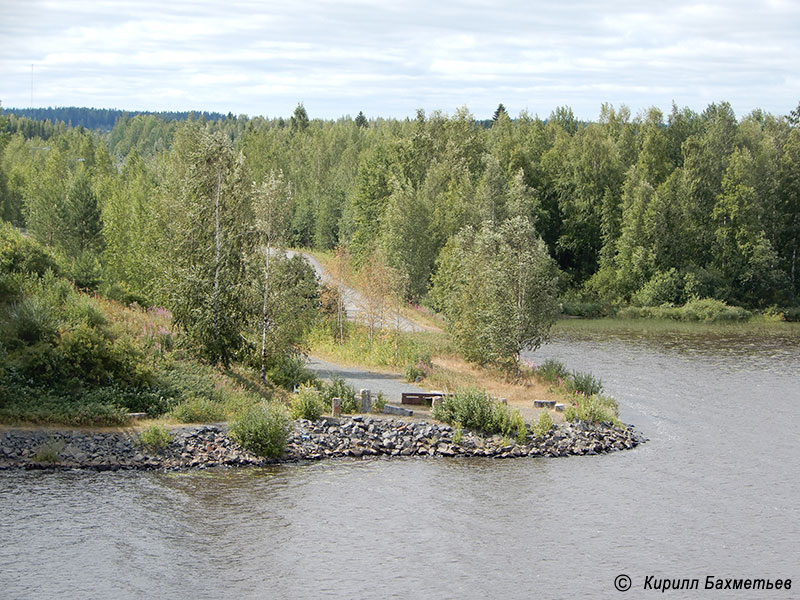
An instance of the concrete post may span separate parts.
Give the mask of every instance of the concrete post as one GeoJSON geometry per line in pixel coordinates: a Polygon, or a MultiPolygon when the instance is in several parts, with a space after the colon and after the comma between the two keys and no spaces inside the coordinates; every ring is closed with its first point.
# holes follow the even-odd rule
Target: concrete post
{"type": "Polygon", "coordinates": [[[360,389],[360,413],[367,413],[371,412],[372,406],[370,391],[369,389],[360,389]]]}
{"type": "Polygon", "coordinates": [[[342,402],[341,398],[332,398],[332,416],[337,418],[341,416],[341,402],[342,402]]]}

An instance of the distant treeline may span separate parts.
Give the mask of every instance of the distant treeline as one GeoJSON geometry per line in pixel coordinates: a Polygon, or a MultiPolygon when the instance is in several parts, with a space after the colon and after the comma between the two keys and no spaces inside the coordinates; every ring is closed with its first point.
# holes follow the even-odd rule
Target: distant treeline
{"type": "Polygon", "coordinates": [[[191,119],[218,120],[226,117],[220,113],[203,111],[128,111],[116,109],[106,109],[79,107],[50,107],[46,108],[3,108],[2,113],[6,115],[15,115],[37,121],[50,121],[54,123],[62,122],[73,127],[83,126],[88,129],[99,130],[111,130],[122,116],[131,117],[141,115],[150,115],[155,116],[165,121],[179,121],[191,119]]]}
{"type": "Polygon", "coordinates": [[[522,219],[535,229],[558,266],[564,301],[613,307],[680,305],[697,298],[711,298],[749,308],[796,307],[800,290],[800,107],[780,116],[756,110],[738,119],[729,103],[721,102],[699,112],[675,106],[665,115],[657,107],[633,116],[628,108],[603,105],[597,122],[580,122],[569,107],[558,107],[545,119],[523,113],[513,119],[499,106],[490,124],[479,121],[465,108],[451,115],[435,112],[401,120],[363,116],[330,120],[311,118],[300,104],[289,118],[232,117],[178,121],[151,114],[121,117],[108,133],[12,116],[0,115],[0,217],[22,227],[44,244],[66,254],[93,221],[98,239],[87,262],[97,266],[99,277],[153,300],[149,281],[169,260],[156,251],[173,243],[164,233],[186,207],[176,205],[186,174],[172,163],[206,149],[207,137],[236,156],[237,183],[227,197],[251,196],[253,182],[286,181],[291,193],[287,238],[289,244],[326,250],[347,247],[356,265],[364,265],[375,252],[403,277],[406,298],[426,302],[432,284],[464,229],[502,231],[509,220],[522,219]],[[81,224],[68,240],[69,219],[81,224]],[[80,212],[71,208],[73,200],[86,199],[80,212]],[[48,129],[32,136],[26,126],[48,129]]]}

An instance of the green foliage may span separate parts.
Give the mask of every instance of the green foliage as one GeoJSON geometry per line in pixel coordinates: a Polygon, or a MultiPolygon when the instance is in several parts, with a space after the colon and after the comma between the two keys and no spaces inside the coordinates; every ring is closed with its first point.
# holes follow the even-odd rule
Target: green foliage
{"type": "Polygon", "coordinates": [[[225,420],[227,416],[223,406],[219,403],[211,399],[200,396],[189,396],[177,405],[169,412],[169,416],[182,423],[207,423],[220,422],[225,420]]]}
{"type": "Polygon", "coordinates": [[[478,233],[468,227],[449,242],[439,257],[439,271],[435,274],[432,295],[448,319],[448,327],[461,353],[470,361],[483,365],[490,364],[512,371],[518,371],[519,354],[524,349],[536,349],[545,340],[559,310],[555,297],[557,278],[556,268],[543,243],[527,219],[515,216],[496,229],[487,223],[478,233]]]}
{"type": "Polygon", "coordinates": [[[595,423],[602,422],[619,423],[617,418],[618,412],[618,405],[615,399],[604,395],[596,394],[591,396],[584,396],[580,395],[574,397],[575,405],[569,406],[565,412],[565,418],[569,421],[581,420],[595,423]]]}
{"type": "Polygon", "coordinates": [[[344,379],[334,375],[329,382],[324,383],[321,387],[322,398],[326,406],[330,407],[333,398],[341,398],[341,408],[342,413],[356,413],[360,409],[359,404],[356,398],[356,392],[354,388],[346,383],[344,379]]]}
{"type": "Polygon", "coordinates": [[[559,361],[554,359],[548,359],[536,368],[535,373],[538,378],[544,382],[553,384],[558,383],[564,380],[570,375],[566,365],[559,361]]]}
{"type": "Polygon", "coordinates": [[[292,395],[291,402],[291,414],[294,419],[306,419],[312,421],[318,420],[322,415],[326,408],[320,392],[315,388],[308,386],[302,384],[298,391],[292,395]]]}
{"type": "Polygon", "coordinates": [[[405,369],[404,376],[405,380],[409,382],[413,382],[417,381],[417,378],[424,378],[426,375],[426,370],[418,364],[411,364],[407,365],[405,369]]]}
{"type": "Polygon", "coordinates": [[[277,367],[291,373],[298,370],[291,363],[299,359],[306,348],[306,337],[318,318],[319,290],[317,279],[312,267],[299,255],[288,258],[284,255],[277,254],[270,259],[268,287],[258,290],[259,306],[255,312],[259,317],[253,321],[260,325],[253,328],[255,342],[253,346],[258,348],[250,362],[266,370],[277,367]]]}
{"type": "Polygon", "coordinates": [[[565,388],[570,393],[579,393],[587,396],[591,396],[602,392],[603,386],[601,381],[590,373],[586,373],[574,371],[565,379],[565,388]]]}
{"type": "Polygon", "coordinates": [[[390,367],[404,369],[410,364],[429,363],[431,355],[440,351],[452,351],[448,340],[443,340],[444,336],[426,333],[409,333],[390,330],[376,331],[371,341],[368,328],[359,324],[352,324],[346,329],[344,343],[339,343],[337,329],[332,321],[327,324],[323,322],[315,325],[309,336],[309,342],[314,354],[333,361],[345,364],[361,364],[367,366],[390,367]]]}
{"type": "Polygon", "coordinates": [[[386,404],[386,400],[385,395],[380,390],[373,401],[372,408],[373,413],[382,413],[383,410],[386,404]]]}
{"type": "Polygon", "coordinates": [[[306,367],[305,357],[301,355],[287,354],[280,357],[267,371],[267,378],[277,386],[288,390],[292,390],[303,384],[315,384],[318,379],[315,373],[306,367]]]}
{"type": "Polygon", "coordinates": [[[537,437],[543,437],[547,435],[554,426],[550,413],[546,411],[542,411],[539,415],[536,424],[533,428],[533,434],[537,437]]]}
{"type": "Polygon", "coordinates": [[[259,456],[270,458],[279,458],[285,450],[291,427],[289,416],[285,408],[281,405],[273,402],[268,404],[264,403],[252,407],[231,424],[230,435],[237,443],[247,450],[259,456]]]}
{"type": "Polygon", "coordinates": [[[175,141],[169,155],[164,184],[160,187],[162,208],[164,214],[162,238],[167,246],[164,266],[167,270],[164,280],[174,320],[184,330],[187,341],[198,354],[212,363],[230,364],[245,342],[242,332],[246,330],[252,307],[248,307],[248,282],[244,259],[250,255],[251,237],[244,234],[249,228],[248,185],[242,157],[235,153],[229,139],[223,135],[209,133],[194,123],[178,128],[175,141]]]}
{"type": "Polygon", "coordinates": [[[172,434],[162,425],[155,424],[150,426],[142,431],[139,435],[138,442],[140,446],[152,452],[163,452],[172,440],[172,434]]]}
{"type": "Polygon", "coordinates": [[[511,414],[511,421],[510,426],[511,432],[515,433],[515,440],[519,445],[525,444],[528,430],[523,418],[521,414],[518,410],[514,409],[511,414]]]}
{"type": "Polygon", "coordinates": [[[682,321],[719,322],[734,321],[744,321],[752,318],[752,312],[737,306],[731,306],[722,301],[710,298],[693,298],[683,306],[664,305],[656,307],[643,307],[639,308],[631,307],[619,310],[618,316],[622,318],[644,318],[667,319],[682,321]]]}
{"type": "Polygon", "coordinates": [[[59,274],[59,267],[54,256],[40,244],[29,238],[22,235],[18,230],[8,223],[2,222],[0,226],[0,274],[21,273],[42,276],[49,271],[55,274],[59,274]]]}
{"type": "Polygon", "coordinates": [[[450,424],[459,423],[464,427],[471,429],[483,430],[491,433],[498,431],[497,427],[499,422],[504,422],[504,415],[497,419],[496,414],[495,403],[485,391],[474,388],[465,388],[457,391],[453,394],[445,397],[442,402],[433,409],[432,414],[433,418],[450,424]]]}
{"type": "Polygon", "coordinates": [[[657,271],[653,276],[642,288],[633,295],[633,302],[638,305],[643,306],[656,306],[668,303],[674,303],[679,302],[682,298],[684,286],[683,278],[678,273],[675,268],[672,268],[666,272],[657,271]]]}
{"type": "Polygon", "coordinates": [[[52,439],[38,447],[33,457],[33,462],[44,463],[57,463],[59,460],[59,455],[65,446],[64,441],[52,439]]]}
{"type": "Polygon", "coordinates": [[[607,314],[607,309],[602,303],[598,302],[566,301],[561,302],[561,311],[563,315],[590,318],[597,318],[607,314]]]}
{"type": "Polygon", "coordinates": [[[459,421],[458,422],[453,423],[453,429],[452,442],[455,444],[460,445],[463,440],[463,429],[459,421]]]}

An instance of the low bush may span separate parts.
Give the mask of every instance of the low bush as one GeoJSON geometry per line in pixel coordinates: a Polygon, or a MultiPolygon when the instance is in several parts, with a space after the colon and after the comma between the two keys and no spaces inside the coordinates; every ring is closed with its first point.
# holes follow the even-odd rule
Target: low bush
{"type": "Polygon", "coordinates": [[[206,397],[198,396],[191,396],[178,404],[170,411],[169,416],[182,423],[207,423],[224,421],[227,416],[223,406],[219,403],[206,397]]]}
{"type": "Polygon", "coordinates": [[[711,298],[693,298],[682,306],[675,306],[671,304],[665,304],[653,307],[630,307],[622,309],[617,313],[620,318],[635,318],[668,319],[682,321],[698,321],[710,323],[719,322],[742,321],[752,318],[752,313],[744,308],[729,305],[722,301],[711,298]]]}
{"type": "Polygon", "coordinates": [[[453,395],[445,397],[442,403],[433,408],[432,415],[435,419],[452,424],[458,422],[464,428],[483,430],[489,432],[494,432],[496,427],[495,410],[495,404],[485,391],[474,388],[467,388],[456,391],[453,395]]]}
{"type": "Polygon", "coordinates": [[[608,311],[602,303],[593,302],[565,301],[561,303],[561,311],[563,315],[587,318],[598,318],[606,315],[608,311]]]}
{"type": "Polygon", "coordinates": [[[372,409],[373,413],[381,413],[386,405],[386,399],[383,392],[378,392],[376,397],[373,402],[372,409]]]}
{"type": "Polygon", "coordinates": [[[460,444],[463,440],[463,428],[459,422],[455,422],[453,425],[453,429],[452,442],[455,444],[460,444]]]}
{"type": "Polygon", "coordinates": [[[137,441],[140,446],[152,452],[163,452],[172,440],[172,434],[162,425],[152,425],[140,433],[137,441]]]}
{"type": "Polygon", "coordinates": [[[581,420],[594,423],[603,422],[619,423],[617,418],[618,406],[616,400],[610,397],[596,394],[591,396],[576,396],[574,405],[568,407],[565,413],[565,419],[569,421],[581,420]]]}
{"type": "Polygon", "coordinates": [[[427,372],[417,364],[410,364],[406,366],[404,374],[405,380],[409,382],[415,382],[419,378],[424,378],[427,372]]]}
{"type": "Polygon", "coordinates": [[[553,427],[553,422],[549,412],[545,411],[540,413],[536,423],[532,429],[535,436],[538,437],[543,437],[547,435],[553,427]]]}
{"type": "Polygon", "coordinates": [[[65,445],[64,441],[52,439],[39,446],[36,451],[32,459],[34,462],[45,463],[55,463],[59,461],[59,455],[65,445]]]}
{"type": "Polygon", "coordinates": [[[800,322],[800,307],[791,307],[782,309],[783,320],[790,322],[800,322]]]}
{"type": "Polygon", "coordinates": [[[579,393],[588,396],[601,393],[603,387],[602,382],[590,373],[586,373],[573,371],[564,382],[567,391],[571,393],[579,393]]]}
{"type": "Polygon", "coordinates": [[[330,409],[332,398],[341,398],[341,411],[346,414],[359,412],[359,404],[356,398],[356,392],[354,388],[346,383],[344,379],[335,376],[328,382],[321,385],[321,396],[327,408],[330,409]]]}
{"type": "Polygon", "coordinates": [[[494,414],[491,426],[483,429],[490,433],[498,433],[507,438],[513,438],[518,444],[524,444],[527,436],[527,427],[521,414],[517,409],[509,409],[508,405],[498,404],[494,404],[493,407],[494,414]]]}
{"type": "Polygon", "coordinates": [[[277,386],[291,391],[303,384],[309,385],[313,385],[318,382],[318,378],[314,372],[307,368],[305,358],[300,355],[286,355],[267,370],[267,378],[277,386]]]}
{"type": "Polygon", "coordinates": [[[42,276],[48,271],[58,275],[60,269],[55,257],[43,246],[34,240],[24,236],[10,224],[3,222],[0,226],[0,273],[21,273],[42,276]]]}
{"type": "Polygon", "coordinates": [[[291,400],[291,414],[294,419],[306,419],[312,421],[318,420],[324,412],[326,407],[319,390],[309,386],[302,385],[297,393],[293,394],[291,400]]]}
{"type": "Polygon", "coordinates": [[[290,418],[284,406],[274,402],[268,404],[264,403],[254,406],[243,413],[231,426],[230,435],[242,447],[256,455],[268,458],[279,458],[285,450],[291,428],[290,418]]]}
{"type": "Polygon", "coordinates": [[[535,374],[542,382],[555,384],[566,379],[569,374],[567,367],[560,361],[552,359],[547,359],[535,369],[535,374]]]}

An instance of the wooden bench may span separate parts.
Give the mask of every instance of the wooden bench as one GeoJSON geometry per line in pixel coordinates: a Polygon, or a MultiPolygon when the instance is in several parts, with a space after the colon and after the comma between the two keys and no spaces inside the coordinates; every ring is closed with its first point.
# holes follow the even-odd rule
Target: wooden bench
{"type": "Polygon", "coordinates": [[[441,392],[426,392],[412,393],[402,393],[401,398],[401,404],[408,405],[426,405],[430,406],[435,398],[442,398],[448,395],[441,392]]]}

